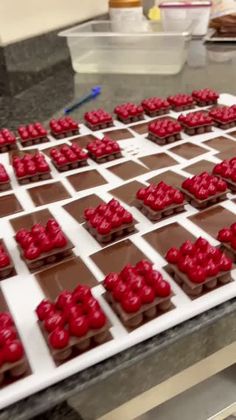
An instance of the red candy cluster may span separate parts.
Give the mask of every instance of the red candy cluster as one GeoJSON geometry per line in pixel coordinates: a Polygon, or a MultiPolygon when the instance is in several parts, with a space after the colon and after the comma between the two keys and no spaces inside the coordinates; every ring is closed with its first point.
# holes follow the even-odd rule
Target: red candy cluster
{"type": "Polygon", "coordinates": [[[113,199],[106,204],[101,204],[95,208],[89,208],[85,210],[84,214],[85,218],[90,224],[99,234],[104,235],[109,234],[112,230],[123,226],[124,225],[129,224],[133,222],[133,218],[132,214],[125,209],[125,208],[120,205],[119,201],[113,199]]]}
{"type": "Polygon", "coordinates": [[[0,269],[4,268],[10,265],[11,262],[10,259],[9,255],[3,245],[0,245],[0,269]]]}
{"type": "Polygon", "coordinates": [[[24,355],[24,350],[22,345],[18,337],[13,320],[9,313],[5,312],[0,312],[0,367],[5,363],[14,363],[20,360],[24,355]]]}
{"type": "Polygon", "coordinates": [[[28,140],[35,139],[39,138],[44,137],[47,135],[47,131],[42,125],[40,122],[36,122],[28,125],[22,125],[18,127],[18,132],[20,137],[22,141],[26,141],[28,140]]]}
{"type": "Polygon", "coordinates": [[[215,101],[219,98],[219,94],[215,91],[207,88],[204,89],[192,91],[192,97],[196,100],[200,102],[210,102],[215,101]]]}
{"type": "Polygon", "coordinates": [[[57,134],[61,134],[69,132],[76,130],[78,130],[78,123],[75,121],[70,117],[62,117],[58,119],[52,119],[50,122],[50,126],[51,132],[57,134]]]}
{"type": "Polygon", "coordinates": [[[38,152],[33,155],[29,154],[25,154],[21,159],[19,156],[13,156],[12,160],[12,164],[16,175],[19,178],[21,178],[29,176],[33,176],[37,174],[46,173],[50,171],[50,169],[43,154],[42,154],[38,152]]]}
{"type": "Polygon", "coordinates": [[[196,112],[191,112],[185,115],[181,114],[178,118],[178,121],[184,125],[190,127],[196,127],[203,126],[207,125],[212,124],[212,118],[205,112],[198,111],[196,112]]]}
{"type": "Polygon", "coordinates": [[[230,179],[234,182],[236,182],[236,157],[233,158],[229,160],[225,160],[222,162],[216,165],[213,169],[213,173],[216,175],[222,176],[224,178],[230,179]]]}
{"type": "Polygon", "coordinates": [[[66,290],[59,294],[55,302],[55,303],[45,299],[40,303],[36,309],[36,311],[38,318],[43,324],[44,329],[49,335],[49,342],[52,348],[57,349],[63,349],[69,345],[70,337],[82,337],[92,330],[98,330],[105,326],[107,319],[98,301],[93,296],[89,287],[85,285],[78,285],[72,292],[66,291],[66,290]]]}
{"type": "Polygon", "coordinates": [[[16,138],[14,134],[9,130],[6,128],[2,128],[4,129],[0,130],[0,148],[5,146],[8,145],[15,144],[16,142],[16,138]]]}
{"type": "Polygon", "coordinates": [[[181,132],[182,128],[180,124],[179,123],[174,121],[167,118],[163,119],[161,119],[154,121],[149,124],[149,131],[158,137],[164,138],[178,133],[181,132]]]}
{"type": "Polygon", "coordinates": [[[41,254],[49,252],[53,250],[64,248],[67,244],[67,239],[63,233],[60,226],[55,219],[49,219],[45,227],[39,223],[34,225],[33,226],[30,231],[23,228],[18,231],[16,235],[16,240],[23,251],[25,258],[29,260],[35,260],[41,256],[41,254]]]}
{"type": "Polygon", "coordinates": [[[136,199],[143,201],[143,204],[149,207],[155,211],[160,211],[164,209],[169,206],[182,204],[184,201],[184,195],[178,190],[168,185],[161,181],[158,185],[151,185],[148,187],[139,189],[136,195],[136,199]]]}
{"type": "Polygon", "coordinates": [[[88,123],[93,125],[102,124],[106,124],[112,122],[112,117],[109,113],[102,109],[96,109],[98,110],[93,110],[85,113],[84,118],[88,123]]]}
{"type": "Polygon", "coordinates": [[[9,181],[9,177],[4,166],[2,165],[4,164],[0,164],[0,183],[5,183],[9,181]]]}
{"type": "Polygon", "coordinates": [[[170,105],[168,101],[165,99],[164,99],[157,97],[150,97],[152,98],[148,98],[142,101],[142,105],[144,109],[144,110],[151,111],[156,111],[166,109],[168,109],[170,105]]]}
{"type": "Polygon", "coordinates": [[[191,95],[185,94],[176,94],[178,95],[170,96],[167,99],[170,104],[171,105],[175,107],[190,105],[192,105],[194,102],[193,98],[191,95]]]}
{"type": "Polygon", "coordinates": [[[137,105],[129,102],[130,103],[125,103],[117,106],[114,111],[117,115],[119,118],[124,119],[129,119],[127,118],[138,116],[143,113],[143,108],[141,105],[137,105]]]}
{"type": "Polygon", "coordinates": [[[233,223],[229,228],[225,228],[221,229],[218,233],[217,239],[221,242],[225,242],[230,244],[233,249],[236,250],[236,223],[233,223]]]}
{"type": "Polygon", "coordinates": [[[232,260],[229,258],[217,248],[209,244],[209,242],[205,239],[200,237],[193,243],[189,241],[184,242],[179,249],[174,247],[169,249],[166,255],[166,260],[171,264],[177,265],[178,269],[183,273],[194,283],[202,283],[210,277],[215,277],[221,272],[229,271],[232,267],[232,260]]]}
{"type": "Polygon", "coordinates": [[[185,180],[182,184],[182,188],[187,191],[199,200],[204,200],[217,194],[224,193],[227,189],[227,184],[221,179],[206,172],[204,172],[199,175],[194,176],[185,180]]]}
{"type": "Polygon", "coordinates": [[[87,159],[88,156],[86,152],[81,149],[77,144],[74,144],[70,146],[66,145],[56,148],[52,148],[50,151],[50,155],[52,159],[56,164],[58,166],[62,166],[71,163],[76,162],[87,159]]]}
{"type": "Polygon", "coordinates": [[[236,121],[236,111],[234,107],[233,107],[221,106],[223,107],[219,107],[212,109],[209,113],[209,114],[213,119],[214,120],[224,124],[236,121]]]}
{"type": "Polygon", "coordinates": [[[110,139],[110,138],[106,136],[101,140],[98,139],[88,144],[87,147],[88,151],[93,155],[97,157],[100,157],[116,153],[120,151],[120,147],[118,143],[117,142],[110,139]]]}
{"type": "Polygon", "coordinates": [[[128,313],[134,313],[138,311],[142,308],[142,305],[150,304],[157,298],[164,298],[170,296],[171,292],[171,287],[169,283],[163,279],[162,274],[153,268],[153,264],[147,260],[141,260],[134,266],[127,264],[119,274],[113,272],[107,275],[104,280],[103,284],[107,291],[109,291],[115,301],[119,302],[123,310],[128,313]]]}

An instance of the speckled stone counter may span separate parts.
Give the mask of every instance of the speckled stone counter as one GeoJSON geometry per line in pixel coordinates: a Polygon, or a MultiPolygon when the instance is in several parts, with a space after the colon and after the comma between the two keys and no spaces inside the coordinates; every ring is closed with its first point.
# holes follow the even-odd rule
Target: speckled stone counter
{"type": "MultiPolygon", "coordinates": [[[[236,299],[234,299],[149,340],[67,379],[1,411],[0,420],[11,419],[18,420],[29,419],[41,414],[40,418],[68,418],[75,419],[80,417],[68,411],[65,401],[75,395],[82,419],[92,420],[154,386],[231,343],[236,340],[236,299]],[[46,415],[45,411],[57,406],[53,413],[46,415]]],[[[172,93],[191,91],[195,88],[206,87],[216,88],[221,92],[236,93],[234,49],[227,51],[221,47],[204,47],[200,41],[193,41],[186,66],[180,74],[171,76],[145,75],[74,75],[69,68],[63,68],[40,84],[13,98],[0,98],[0,125],[15,129],[19,124],[38,120],[42,122],[49,120],[52,116],[60,115],[63,108],[87,92],[95,85],[102,85],[102,94],[95,102],[89,103],[74,113],[74,117],[80,119],[86,110],[101,106],[109,111],[118,103],[125,100],[136,101],[155,94],[162,96],[172,93]]]]}

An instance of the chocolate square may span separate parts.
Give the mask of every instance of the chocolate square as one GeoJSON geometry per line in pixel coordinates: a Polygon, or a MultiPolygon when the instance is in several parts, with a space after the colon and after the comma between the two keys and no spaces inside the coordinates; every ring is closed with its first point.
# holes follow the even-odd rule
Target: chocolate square
{"type": "Polygon", "coordinates": [[[204,148],[194,144],[188,142],[174,147],[168,150],[184,158],[185,159],[191,159],[195,157],[203,154],[209,152],[208,150],[204,148]]]}
{"type": "Polygon", "coordinates": [[[86,196],[73,201],[63,206],[66,211],[79,223],[85,222],[84,221],[84,217],[83,217],[85,209],[91,207],[96,207],[100,204],[103,203],[103,200],[95,194],[91,194],[91,195],[86,196]]]}
{"type": "Polygon", "coordinates": [[[143,166],[133,161],[127,161],[122,163],[114,165],[108,168],[107,169],[112,173],[120,178],[124,180],[127,180],[135,177],[141,175],[142,175],[149,171],[143,166]]]}
{"type": "Polygon", "coordinates": [[[225,208],[219,205],[213,207],[196,214],[188,218],[191,220],[191,221],[207,232],[207,233],[216,238],[219,230],[236,222],[236,215],[225,208]]]}
{"type": "Polygon", "coordinates": [[[154,230],[143,235],[143,237],[157,252],[164,257],[169,248],[173,247],[177,247],[181,246],[183,242],[187,240],[191,240],[191,241],[196,239],[191,233],[176,222],[170,224],[154,230]]]}
{"type": "Polygon", "coordinates": [[[70,183],[74,188],[77,191],[81,191],[87,189],[93,188],[98,186],[106,184],[107,182],[100,173],[96,170],[87,170],[89,171],[84,171],[74,175],[68,176],[67,178],[70,183]]]}
{"type": "Polygon", "coordinates": [[[91,287],[97,285],[97,281],[94,276],[84,263],[81,258],[76,257],[60,263],[56,265],[37,274],[36,278],[40,286],[44,292],[46,297],[52,300],[54,300],[62,290],[72,291],[78,284],[85,284],[91,287]]]}
{"type": "Polygon", "coordinates": [[[137,133],[140,134],[144,134],[148,132],[148,127],[151,121],[146,121],[148,122],[138,123],[140,124],[135,124],[129,127],[137,133]]]}
{"type": "Polygon", "coordinates": [[[134,180],[134,181],[129,182],[120,186],[109,191],[109,193],[120,200],[129,205],[133,205],[132,204],[136,196],[136,192],[141,188],[146,186],[145,185],[138,181],[134,180]]]}
{"type": "Polygon", "coordinates": [[[213,167],[217,164],[206,160],[202,160],[190,165],[183,168],[182,168],[183,170],[192,174],[197,175],[202,173],[205,172],[211,173],[213,168],[213,167]]]}
{"type": "Polygon", "coordinates": [[[169,185],[170,185],[173,187],[179,188],[182,184],[185,179],[183,176],[178,174],[173,171],[168,170],[147,180],[148,183],[153,184],[157,184],[162,181],[169,185]]]}
{"type": "Polygon", "coordinates": [[[20,203],[17,199],[15,195],[16,194],[10,194],[0,197],[0,217],[4,217],[20,212],[24,210],[20,203]]]}
{"type": "Polygon", "coordinates": [[[19,217],[11,219],[10,222],[15,232],[23,228],[30,229],[31,229],[34,224],[39,223],[45,225],[50,218],[53,218],[53,216],[48,209],[44,209],[44,210],[37,211],[32,213],[29,213],[19,217]]]}
{"type": "MultiPolygon", "coordinates": [[[[214,138],[203,143],[210,147],[219,151],[232,150],[232,154],[234,149],[235,151],[236,149],[236,142],[228,138],[223,136],[219,136],[219,137],[214,138]]],[[[232,134],[231,132],[230,134],[232,134]]]]}
{"type": "Polygon", "coordinates": [[[124,128],[122,129],[109,130],[105,132],[103,132],[104,137],[105,136],[107,136],[111,138],[112,140],[117,141],[119,141],[124,140],[135,137],[133,135],[128,129],[124,128]]]}
{"type": "Polygon", "coordinates": [[[220,152],[215,155],[218,159],[225,160],[229,160],[234,157],[236,156],[236,147],[234,151],[232,151],[232,149],[227,150],[220,152]]]}
{"type": "Polygon", "coordinates": [[[139,160],[151,170],[161,169],[162,168],[175,165],[176,164],[178,164],[178,162],[173,158],[167,154],[165,153],[159,153],[151,155],[150,155],[139,158],[139,160]]]}
{"type": "Polygon", "coordinates": [[[61,182],[54,182],[56,183],[52,183],[39,186],[28,189],[28,192],[30,196],[36,207],[48,204],[66,199],[72,197],[61,182]]]}
{"type": "Polygon", "coordinates": [[[87,135],[80,136],[75,138],[72,140],[71,141],[72,144],[76,144],[82,148],[86,148],[89,143],[94,141],[98,138],[97,137],[91,134],[87,134],[87,135]]]}
{"type": "Polygon", "coordinates": [[[111,272],[120,272],[125,265],[129,263],[134,265],[140,260],[147,257],[128,239],[125,240],[110,246],[103,249],[90,256],[94,262],[105,275],[111,272]]]}

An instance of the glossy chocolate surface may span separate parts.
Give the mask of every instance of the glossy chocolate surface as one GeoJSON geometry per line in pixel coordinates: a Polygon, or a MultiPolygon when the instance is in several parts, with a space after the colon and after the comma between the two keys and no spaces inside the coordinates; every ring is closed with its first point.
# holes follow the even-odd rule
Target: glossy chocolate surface
{"type": "Polygon", "coordinates": [[[133,161],[128,161],[116,165],[110,166],[112,167],[107,168],[110,172],[122,179],[127,180],[146,173],[148,170],[143,166],[133,161]]]}
{"type": "Polygon", "coordinates": [[[169,170],[162,173],[151,178],[147,179],[147,182],[151,184],[157,184],[162,181],[163,181],[170,186],[179,188],[184,180],[186,178],[178,174],[173,171],[171,171],[169,170]]]}
{"type": "Polygon", "coordinates": [[[156,154],[150,155],[142,157],[139,158],[140,161],[150,169],[148,170],[154,170],[159,169],[170,166],[178,164],[178,162],[173,158],[167,154],[165,153],[158,153],[156,154]]]}
{"type": "Polygon", "coordinates": [[[159,253],[164,257],[169,248],[173,247],[179,247],[184,241],[189,240],[193,240],[195,239],[193,235],[176,222],[167,225],[143,235],[143,238],[159,253]]]}
{"type": "Polygon", "coordinates": [[[121,200],[125,203],[131,206],[136,196],[136,192],[145,185],[138,181],[134,180],[134,181],[129,182],[119,187],[113,189],[108,192],[113,195],[115,197],[121,200]]]}
{"type": "Polygon", "coordinates": [[[15,195],[16,194],[9,194],[0,197],[0,217],[4,217],[10,215],[20,212],[24,210],[20,203],[17,199],[15,195]]]}
{"type": "Polygon", "coordinates": [[[146,258],[144,254],[128,239],[117,243],[108,247],[107,247],[102,250],[97,252],[90,257],[98,267],[105,275],[111,272],[119,272],[128,263],[133,265],[137,263],[140,259],[146,258]]]}
{"type": "Polygon", "coordinates": [[[236,222],[236,214],[234,214],[225,208],[219,205],[201,212],[189,217],[190,220],[211,235],[216,238],[219,230],[236,222]]]}
{"type": "Polygon", "coordinates": [[[45,210],[42,210],[31,213],[15,218],[11,219],[10,222],[12,226],[15,231],[16,232],[22,228],[31,229],[33,225],[37,223],[46,224],[49,219],[53,217],[52,213],[47,209],[43,209],[45,210]]]}
{"type": "Polygon", "coordinates": [[[231,150],[232,151],[235,147],[236,149],[236,145],[235,141],[232,140],[223,136],[219,136],[219,137],[214,138],[203,143],[210,147],[219,151],[231,150]]]}
{"type": "Polygon", "coordinates": [[[89,170],[87,171],[81,172],[77,174],[69,176],[67,178],[70,183],[74,188],[76,191],[80,191],[91,188],[99,186],[107,183],[107,182],[100,173],[96,170],[89,170]]]}
{"type": "Polygon", "coordinates": [[[186,159],[191,159],[198,156],[208,152],[208,150],[204,148],[194,144],[188,142],[174,147],[170,149],[169,150],[177,155],[182,157],[186,159]]]}
{"type": "Polygon", "coordinates": [[[200,174],[203,172],[207,172],[211,173],[213,168],[215,165],[215,163],[205,160],[201,160],[191,165],[184,167],[183,170],[190,173],[194,175],[200,174]]]}
{"type": "Polygon", "coordinates": [[[44,292],[46,297],[52,300],[56,298],[61,291],[66,290],[72,291],[78,284],[85,284],[91,287],[95,286],[97,282],[94,276],[84,263],[79,257],[75,257],[54,266],[41,272],[36,275],[37,280],[40,286],[44,292]]]}
{"type": "Polygon", "coordinates": [[[103,202],[103,200],[95,194],[90,194],[92,195],[89,195],[73,201],[63,206],[66,211],[79,223],[85,222],[84,221],[84,210],[87,208],[92,207],[96,207],[103,202]]]}
{"type": "Polygon", "coordinates": [[[127,139],[134,137],[133,135],[128,129],[124,128],[122,129],[109,130],[103,133],[104,135],[110,137],[112,140],[119,141],[127,139]]]}
{"type": "Polygon", "coordinates": [[[63,200],[72,197],[61,182],[54,182],[56,183],[52,183],[39,186],[28,189],[28,192],[30,196],[36,207],[55,202],[63,200]]]}

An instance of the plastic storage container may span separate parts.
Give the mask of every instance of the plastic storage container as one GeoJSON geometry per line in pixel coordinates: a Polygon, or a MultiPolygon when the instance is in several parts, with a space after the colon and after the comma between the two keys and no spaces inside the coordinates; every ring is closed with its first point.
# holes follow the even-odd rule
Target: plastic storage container
{"type": "Polygon", "coordinates": [[[70,51],[74,70],[81,73],[137,73],[174,74],[179,72],[183,66],[186,58],[187,44],[191,37],[190,22],[186,20],[183,31],[174,31],[164,32],[160,23],[144,21],[139,28],[130,27],[130,32],[117,33],[112,31],[112,22],[108,21],[92,21],[77,26],[59,33],[59,36],[66,37],[70,51]]]}
{"type": "Polygon", "coordinates": [[[209,1],[199,0],[201,1],[192,1],[186,2],[182,1],[165,1],[160,3],[159,5],[161,12],[161,17],[163,24],[163,26],[166,31],[182,31],[185,26],[185,20],[192,22],[193,28],[192,35],[197,36],[202,36],[207,33],[211,7],[212,3],[209,1]]]}

